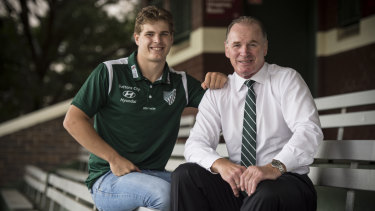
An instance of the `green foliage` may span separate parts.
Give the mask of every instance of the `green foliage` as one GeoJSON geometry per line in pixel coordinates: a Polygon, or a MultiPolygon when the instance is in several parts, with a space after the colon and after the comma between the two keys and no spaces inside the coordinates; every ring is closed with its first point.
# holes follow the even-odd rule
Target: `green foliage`
{"type": "Polygon", "coordinates": [[[44,2],[49,6],[44,15],[37,14],[29,4],[35,4],[35,0],[3,0],[3,5],[6,5],[6,14],[0,17],[0,122],[4,121],[41,108],[73,97],[89,74],[99,63],[108,60],[124,57],[130,54],[136,47],[132,39],[134,19],[135,14],[130,13],[123,21],[109,15],[103,8],[110,3],[114,3],[118,1],[70,0],[49,0],[44,2]],[[40,24],[31,25],[30,17],[36,18],[40,24]],[[17,4],[21,7],[13,6],[17,4]]]}

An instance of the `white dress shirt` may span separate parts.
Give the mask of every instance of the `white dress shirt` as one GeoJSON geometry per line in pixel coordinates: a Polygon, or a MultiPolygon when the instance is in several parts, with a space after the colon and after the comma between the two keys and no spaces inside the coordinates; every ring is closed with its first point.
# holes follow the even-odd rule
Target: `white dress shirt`
{"type": "MultiPolygon", "coordinates": [[[[277,65],[265,63],[261,69],[250,79],[256,81],[254,88],[256,95],[257,150],[256,161],[258,166],[266,165],[274,159],[281,161],[286,167],[287,171],[302,174],[309,173],[309,165],[313,162],[313,158],[323,137],[316,105],[306,84],[298,72],[290,68],[281,67],[277,65]]],[[[235,73],[228,76],[228,81],[222,89],[207,91],[201,101],[195,124],[186,143],[184,155],[187,161],[197,163],[209,171],[214,161],[222,157],[215,150],[218,144],[221,132],[225,140],[230,160],[240,165],[241,153],[243,120],[245,99],[248,89],[244,84],[246,80],[235,73]]]]}

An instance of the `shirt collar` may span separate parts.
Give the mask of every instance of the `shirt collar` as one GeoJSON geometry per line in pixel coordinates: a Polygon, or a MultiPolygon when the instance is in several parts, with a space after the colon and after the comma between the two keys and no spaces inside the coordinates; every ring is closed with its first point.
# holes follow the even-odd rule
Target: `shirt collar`
{"type": "MultiPolygon", "coordinates": [[[[251,81],[252,80],[256,81],[257,83],[264,84],[267,78],[267,73],[268,63],[265,62],[261,69],[254,75],[250,78],[251,81]]],[[[235,71],[234,74],[235,78],[235,82],[236,90],[239,91],[243,86],[247,86],[243,83],[248,80],[249,80],[249,79],[241,78],[243,77],[239,76],[235,71]]]]}
{"type": "MultiPolygon", "coordinates": [[[[136,57],[138,52],[136,51],[135,51],[129,56],[128,61],[128,66],[131,71],[130,73],[132,77],[135,81],[139,81],[145,79],[145,77],[143,76],[141,71],[137,63],[136,57]]],[[[155,83],[164,83],[168,84],[170,83],[169,68],[169,67],[166,61],[163,71],[163,73],[161,76],[155,83]]]]}

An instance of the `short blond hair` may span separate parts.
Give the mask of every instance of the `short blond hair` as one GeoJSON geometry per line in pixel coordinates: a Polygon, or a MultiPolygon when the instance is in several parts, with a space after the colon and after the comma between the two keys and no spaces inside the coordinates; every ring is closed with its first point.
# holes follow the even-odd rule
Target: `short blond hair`
{"type": "Polygon", "coordinates": [[[140,12],[137,15],[135,23],[134,31],[136,34],[140,34],[142,30],[142,26],[147,23],[150,23],[155,22],[161,20],[165,21],[168,23],[170,32],[173,33],[174,29],[173,28],[173,19],[172,14],[168,11],[162,8],[159,8],[155,6],[149,6],[142,8],[140,12]]]}

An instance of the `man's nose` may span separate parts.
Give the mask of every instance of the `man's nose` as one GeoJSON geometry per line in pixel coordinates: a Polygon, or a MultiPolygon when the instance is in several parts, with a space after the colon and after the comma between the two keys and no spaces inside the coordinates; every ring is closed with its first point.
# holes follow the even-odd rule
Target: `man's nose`
{"type": "Polygon", "coordinates": [[[153,39],[154,44],[155,43],[159,43],[161,40],[161,39],[160,35],[155,35],[153,39]]]}
{"type": "Polygon", "coordinates": [[[250,49],[247,45],[243,45],[240,49],[240,54],[243,55],[248,55],[250,51],[250,49]]]}

